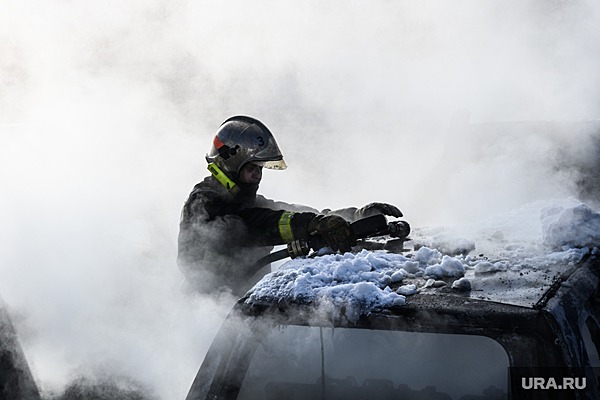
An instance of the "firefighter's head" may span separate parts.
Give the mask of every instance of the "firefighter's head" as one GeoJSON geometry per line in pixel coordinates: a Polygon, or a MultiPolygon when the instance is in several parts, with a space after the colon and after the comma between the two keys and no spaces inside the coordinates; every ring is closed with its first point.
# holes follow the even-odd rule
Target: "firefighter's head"
{"type": "Polygon", "coordinates": [[[277,169],[281,170],[287,167],[284,161],[283,156],[272,134],[264,124],[254,118],[246,116],[234,116],[223,122],[214,137],[212,146],[206,157],[207,162],[216,164],[229,178],[238,181],[241,177],[241,172],[248,180],[255,180],[257,175],[262,175],[262,168],[277,169]]]}

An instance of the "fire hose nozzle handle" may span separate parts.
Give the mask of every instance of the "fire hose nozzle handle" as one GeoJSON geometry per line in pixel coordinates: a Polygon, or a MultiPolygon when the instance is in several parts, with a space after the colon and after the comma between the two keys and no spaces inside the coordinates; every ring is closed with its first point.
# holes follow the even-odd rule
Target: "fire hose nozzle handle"
{"type": "Polygon", "coordinates": [[[310,247],[307,241],[298,239],[291,242],[287,244],[287,249],[290,256],[293,259],[300,256],[304,256],[308,255],[310,251],[310,247]]]}

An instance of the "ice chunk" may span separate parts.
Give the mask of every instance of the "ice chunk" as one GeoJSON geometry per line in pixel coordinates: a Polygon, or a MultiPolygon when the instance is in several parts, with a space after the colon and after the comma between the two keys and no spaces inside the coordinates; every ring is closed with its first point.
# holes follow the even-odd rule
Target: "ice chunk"
{"type": "Polygon", "coordinates": [[[391,282],[395,283],[400,282],[405,279],[406,275],[403,271],[405,270],[400,270],[395,272],[391,275],[391,282]]]}
{"type": "Polygon", "coordinates": [[[465,278],[461,278],[453,282],[451,288],[460,291],[470,291],[471,289],[471,283],[469,279],[465,278]]]}
{"type": "Polygon", "coordinates": [[[496,272],[505,270],[506,268],[505,264],[500,262],[493,263],[486,261],[481,261],[476,264],[474,268],[475,274],[483,274],[496,272]]]}
{"type": "Polygon", "coordinates": [[[437,288],[447,286],[447,283],[441,280],[429,279],[425,282],[424,288],[437,288]]]}
{"type": "Polygon", "coordinates": [[[401,268],[408,272],[409,273],[413,274],[419,272],[420,270],[419,266],[419,262],[415,261],[407,261],[401,264],[401,268]]]}
{"type": "Polygon", "coordinates": [[[447,277],[462,277],[465,272],[465,268],[461,261],[455,258],[448,256],[444,256],[441,263],[430,266],[425,269],[425,275],[433,277],[437,279],[447,277]]]}
{"type": "Polygon", "coordinates": [[[413,259],[421,264],[430,265],[438,263],[441,260],[442,254],[437,250],[426,247],[422,247],[414,253],[413,259]]]}
{"type": "Polygon", "coordinates": [[[566,250],[570,248],[595,247],[600,247],[600,214],[584,204],[581,204],[571,208],[555,207],[546,209],[542,211],[543,244],[555,250],[566,250]]]}
{"type": "Polygon", "coordinates": [[[409,285],[404,285],[400,287],[396,290],[396,293],[401,294],[399,295],[407,296],[415,294],[417,291],[416,285],[412,284],[407,284],[409,285]]]}

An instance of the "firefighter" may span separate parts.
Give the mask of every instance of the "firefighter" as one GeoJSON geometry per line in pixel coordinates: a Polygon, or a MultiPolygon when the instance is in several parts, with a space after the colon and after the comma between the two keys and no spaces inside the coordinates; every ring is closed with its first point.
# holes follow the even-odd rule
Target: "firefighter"
{"type": "Polygon", "coordinates": [[[228,290],[237,295],[243,294],[252,278],[258,272],[252,268],[255,262],[271,252],[274,246],[288,243],[297,239],[307,239],[311,235],[320,235],[333,251],[348,252],[355,243],[348,222],[377,213],[398,217],[403,215],[395,206],[382,203],[372,203],[360,209],[350,208],[334,211],[326,210],[322,212],[309,207],[270,200],[257,193],[262,177],[262,168],[282,170],[287,167],[273,135],[262,122],[247,116],[235,116],[228,119],[219,127],[210,150],[206,157],[211,174],[195,186],[184,205],[181,216],[178,244],[178,264],[192,290],[204,293],[213,293],[228,290]]]}

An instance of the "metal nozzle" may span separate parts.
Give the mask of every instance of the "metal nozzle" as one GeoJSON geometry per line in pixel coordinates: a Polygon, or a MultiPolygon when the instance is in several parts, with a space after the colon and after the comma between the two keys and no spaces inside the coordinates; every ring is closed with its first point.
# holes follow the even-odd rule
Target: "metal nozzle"
{"type": "Polygon", "coordinates": [[[393,237],[400,238],[407,238],[411,231],[409,223],[405,221],[396,221],[388,223],[389,235],[393,237]]]}
{"type": "Polygon", "coordinates": [[[292,259],[300,256],[304,256],[309,254],[310,250],[310,248],[307,242],[302,240],[295,240],[287,244],[287,249],[289,254],[292,259]]]}

